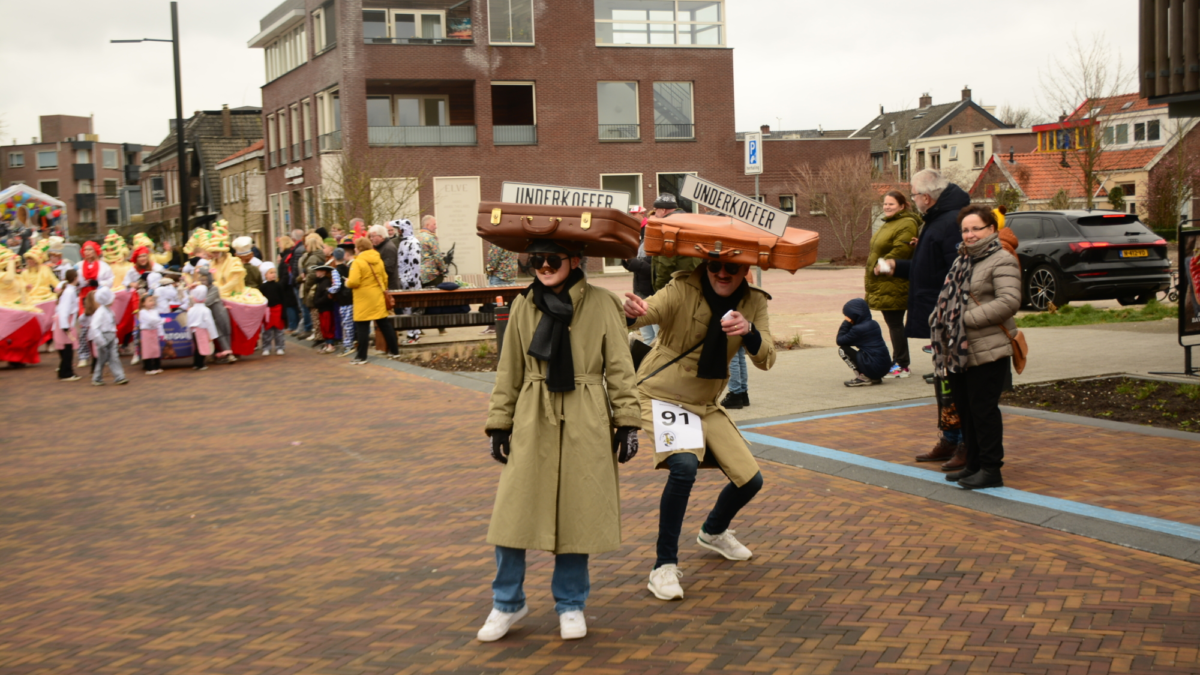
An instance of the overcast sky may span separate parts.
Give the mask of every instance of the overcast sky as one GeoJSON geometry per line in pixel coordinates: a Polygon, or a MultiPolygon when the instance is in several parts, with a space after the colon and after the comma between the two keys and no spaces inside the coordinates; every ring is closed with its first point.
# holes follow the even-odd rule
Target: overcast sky
{"type": "MultiPolygon", "coordinates": [[[[1066,53],[1073,31],[1086,40],[1101,34],[1130,67],[1136,63],[1137,0],[1094,0],[1085,5],[1059,0],[1010,0],[1000,4],[939,0],[935,1],[855,0],[849,3],[814,0],[727,0],[728,42],[735,50],[737,130],[752,130],[765,123],[776,129],[857,129],[877,115],[880,104],[891,110],[914,107],[921,92],[930,92],[936,104],[958,100],[963,86],[968,84],[981,104],[1037,107],[1038,73],[1051,59],[1066,53]]],[[[153,144],[165,137],[174,110],[171,46],[165,43],[108,44],[114,38],[170,38],[169,3],[163,0],[122,0],[118,2],[46,0],[5,3],[5,25],[30,28],[6,31],[0,43],[0,60],[9,74],[0,106],[4,145],[37,136],[39,114],[95,115],[95,131],[106,141],[153,144]]],[[[279,3],[275,0],[180,0],[185,116],[195,110],[260,104],[260,87],[264,81],[263,50],[246,48],[262,17],[279,3]]]]}

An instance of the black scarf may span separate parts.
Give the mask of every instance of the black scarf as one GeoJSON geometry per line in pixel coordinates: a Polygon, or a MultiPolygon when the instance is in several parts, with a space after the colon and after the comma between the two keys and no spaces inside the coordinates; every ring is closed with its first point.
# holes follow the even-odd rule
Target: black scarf
{"type": "Polygon", "coordinates": [[[712,314],[702,346],[698,364],[697,377],[705,379],[728,379],[728,368],[727,337],[721,326],[721,319],[729,310],[736,310],[737,306],[746,293],[748,284],[744,280],[729,297],[723,297],[717,294],[710,284],[707,273],[703,271],[700,276],[703,294],[712,314]]]}
{"type": "Polygon", "coordinates": [[[531,286],[534,305],[542,311],[543,315],[532,338],[526,354],[547,363],[546,381],[548,390],[552,392],[569,392],[575,389],[575,376],[569,330],[574,311],[570,290],[583,276],[582,270],[577,268],[571,271],[564,283],[560,292],[555,293],[545,286],[536,278],[531,286]]]}

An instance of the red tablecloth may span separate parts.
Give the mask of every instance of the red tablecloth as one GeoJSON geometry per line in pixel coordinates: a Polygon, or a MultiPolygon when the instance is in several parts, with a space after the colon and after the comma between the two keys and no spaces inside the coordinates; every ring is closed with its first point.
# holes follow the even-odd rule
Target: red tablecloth
{"type": "Polygon", "coordinates": [[[37,350],[43,335],[38,314],[24,311],[0,308],[0,322],[7,334],[0,338],[0,361],[30,364],[38,364],[40,360],[37,350]]]}
{"type": "Polygon", "coordinates": [[[250,305],[223,300],[230,315],[232,330],[230,345],[234,354],[238,356],[247,356],[255,353],[262,328],[268,316],[269,310],[267,304],[257,305],[250,305]]]}
{"type": "Polygon", "coordinates": [[[36,305],[42,312],[39,318],[40,329],[44,332],[38,345],[51,341],[53,337],[52,331],[53,327],[53,323],[56,317],[56,309],[57,301],[53,300],[49,300],[36,305]]]}

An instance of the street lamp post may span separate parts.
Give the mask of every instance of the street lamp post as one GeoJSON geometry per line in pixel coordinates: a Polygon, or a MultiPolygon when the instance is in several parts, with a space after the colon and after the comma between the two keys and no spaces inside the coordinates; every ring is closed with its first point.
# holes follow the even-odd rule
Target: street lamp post
{"type": "Polygon", "coordinates": [[[185,153],[184,122],[182,106],[177,1],[170,2],[172,36],[171,40],[147,38],[132,40],[110,40],[113,43],[162,42],[172,43],[174,64],[175,105],[176,113],[175,127],[180,205],[181,242],[186,242],[189,235],[190,196],[188,170],[185,153]]]}

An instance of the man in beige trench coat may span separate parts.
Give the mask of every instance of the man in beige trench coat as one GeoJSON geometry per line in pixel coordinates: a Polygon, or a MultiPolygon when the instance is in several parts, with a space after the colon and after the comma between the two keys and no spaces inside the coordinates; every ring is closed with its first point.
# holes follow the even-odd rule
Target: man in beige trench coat
{"type": "Polygon", "coordinates": [[[763,479],[748,445],[717,399],[729,379],[728,363],[742,345],[756,367],[768,371],[776,358],[767,309],[769,294],[746,281],[749,266],[711,260],[691,272],[677,272],[669,284],[646,301],[629,293],[623,309],[631,328],[657,323],[661,329],[654,347],[640,366],[638,391],[645,430],[653,434],[656,468],[670,470],[660,503],[657,559],[647,587],[661,600],[683,599],[678,563],[678,541],[697,468],[720,468],[729,479],[697,536],[697,543],[731,560],[748,560],[752,552],[738,541],[728,524],[762,487],[763,479]]]}
{"type": "Polygon", "coordinates": [[[494,607],[477,638],[485,642],[499,639],[528,612],[523,589],[526,549],[546,550],[556,554],[552,587],[563,640],[587,635],[583,611],[589,590],[588,555],[617,549],[621,542],[618,467],[635,455],[641,418],[634,388],[634,371],[620,299],[608,290],[588,284],[580,267],[579,253],[551,240],[536,240],[527,247],[529,267],[535,271],[535,282],[513,302],[485,428],[491,438],[492,456],[503,465],[487,539],[496,549],[497,574],[493,583],[494,607]]]}

